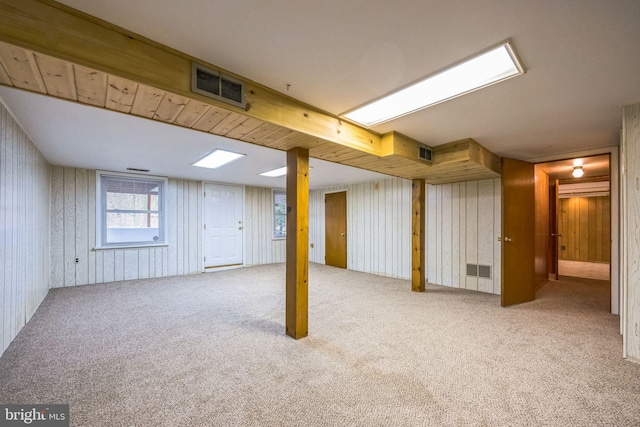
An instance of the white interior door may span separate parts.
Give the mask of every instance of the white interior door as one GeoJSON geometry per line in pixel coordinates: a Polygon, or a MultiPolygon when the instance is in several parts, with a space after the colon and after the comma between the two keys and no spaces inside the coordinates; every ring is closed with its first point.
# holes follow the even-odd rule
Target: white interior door
{"type": "Polygon", "coordinates": [[[204,234],[205,268],[238,265],[243,264],[243,188],[238,186],[213,184],[205,184],[204,205],[204,234]]]}

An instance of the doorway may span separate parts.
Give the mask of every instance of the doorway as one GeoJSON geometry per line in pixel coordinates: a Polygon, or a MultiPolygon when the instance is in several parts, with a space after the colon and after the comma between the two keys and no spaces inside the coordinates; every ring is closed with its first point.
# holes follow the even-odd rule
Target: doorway
{"type": "Polygon", "coordinates": [[[211,184],[207,183],[204,186],[204,265],[205,269],[235,266],[243,265],[243,187],[230,185],[211,184]]]}
{"type": "MultiPolygon", "coordinates": [[[[561,192],[558,202],[558,246],[557,250],[558,264],[557,275],[577,277],[588,279],[605,280],[610,280],[611,243],[610,199],[608,181],[601,181],[598,189],[589,194],[572,194],[564,197],[561,192]]],[[[561,191],[564,185],[560,184],[561,191]]]]}
{"type": "MultiPolygon", "coordinates": [[[[574,158],[564,160],[546,159],[535,164],[526,162],[514,161],[527,169],[522,177],[510,176],[503,160],[503,218],[502,253],[503,257],[502,292],[502,306],[529,301],[535,297],[535,291],[558,273],[557,261],[562,245],[556,216],[559,204],[557,201],[559,184],[579,184],[591,187],[605,179],[610,183],[610,205],[602,209],[609,209],[610,237],[601,237],[603,244],[608,243],[611,256],[610,273],[606,282],[609,286],[611,314],[619,314],[618,235],[617,231],[618,217],[618,179],[617,175],[618,165],[617,149],[604,149],[599,151],[576,153],[574,158]],[[534,207],[526,209],[535,220],[526,227],[532,230],[529,235],[518,236],[518,240],[523,240],[533,247],[534,256],[523,256],[528,261],[535,260],[533,269],[528,264],[512,269],[514,274],[509,275],[508,260],[510,251],[516,250],[514,231],[510,229],[509,224],[519,227],[529,220],[523,215],[509,214],[507,207],[514,203],[506,200],[507,190],[511,182],[525,187],[516,191],[517,196],[527,194],[526,199],[517,203],[521,205],[533,202],[534,207]],[[573,172],[576,168],[584,173],[584,177],[575,177],[573,172]],[[526,297],[511,300],[513,295],[526,297]],[[532,292],[530,284],[532,276],[534,285],[532,292]],[[526,277],[524,281],[518,278],[518,270],[521,277],[526,277]],[[575,161],[583,162],[578,165],[575,161]]],[[[523,249],[517,253],[524,254],[523,249]]]]}
{"type": "Polygon", "coordinates": [[[347,268],[347,210],[346,191],[331,193],[325,194],[325,264],[341,268],[347,268]]]}
{"type": "Polygon", "coordinates": [[[613,271],[614,259],[612,259],[614,214],[612,192],[611,153],[596,155],[579,157],[536,164],[536,166],[549,175],[549,225],[550,235],[547,256],[550,280],[568,280],[587,283],[598,281],[609,287],[611,313],[618,314],[617,293],[617,280],[613,281],[613,271]]]}

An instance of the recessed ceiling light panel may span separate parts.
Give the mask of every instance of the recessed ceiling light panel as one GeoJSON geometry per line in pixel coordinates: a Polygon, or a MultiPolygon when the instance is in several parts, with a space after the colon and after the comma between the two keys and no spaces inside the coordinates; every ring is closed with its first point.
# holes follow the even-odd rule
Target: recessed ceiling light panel
{"type": "Polygon", "coordinates": [[[459,63],[379,99],[342,114],[345,118],[369,127],[394,119],[493,84],[523,74],[524,70],[518,61],[513,49],[507,41],[459,63]]]}
{"type": "Polygon", "coordinates": [[[215,169],[232,162],[236,160],[245,156],[245,154],[241,154],[218,149],[216,149],[205,156],[196,162],[191,165],[206,168],[215,169]]]}
{"type": "Polygon", "coordinates": [[[258,174],[261,176],[270,177],[277,177],[286,175],[287,171],[287,166],[258,174]]]}

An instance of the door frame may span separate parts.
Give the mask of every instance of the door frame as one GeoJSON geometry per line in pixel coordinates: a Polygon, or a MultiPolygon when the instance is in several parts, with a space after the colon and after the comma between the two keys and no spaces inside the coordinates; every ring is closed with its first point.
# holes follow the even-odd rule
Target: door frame
{"type": "Polygon", "coordinates": [[[202,190],[200,193],[201,215],[200,228],[202,240],[201,243],[201,250],[202,256],[200,260],[201,264],[201,272],[208,272],[230,270],[244,267],[246,259],[246,210],[246,185],[209,181],[202,181],[202,190]],[[216,185],[237,187],[241,188],[242,196],[241,195],[242,205],[242,221],[243,225],[242,234],[242,263],[238,265],[207,268],[205,266],[205,250],[206,246],[204,225],[206,216],[206,205],[204,202],[205,197],[204,197],[206,185],[216,185]]]}
{"type": "MultiPolygon", "coordinates": [[[[595,149],[586,150],[529,159],[526,160],[533,163],[543,163],[579,157],[585,157],[604,154],[610,154],[610,163],[609,167],[610,173],[611,220],[611,262],[610,266],[611,292],[611,301],[610,312],[615,315],[619,315],[623,297],[621,289],[621,265],[620,256],[621,250],[620,227],[621,223],[620,218],[620,171],[619,150],[619,146],[612,146],[595,149]]],[[[622,332],[622,315],[621,317],[621,334],[622,332]]]]}

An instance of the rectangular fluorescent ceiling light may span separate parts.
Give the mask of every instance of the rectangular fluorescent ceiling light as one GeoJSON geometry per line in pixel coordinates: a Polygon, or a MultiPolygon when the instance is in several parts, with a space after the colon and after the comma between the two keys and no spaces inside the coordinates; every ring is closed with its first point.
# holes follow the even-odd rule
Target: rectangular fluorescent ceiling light
{"type": "Polygon", "coordinates": [[[201,159],[191,165],[206,168],[215,169],[232,162],[246,155],[242,154],[216,149],[201,159]]]}
{"type": "Polygon", "coordinates": [[[369,127],[394,119],[493,84],[525,73],[508,41],[489,49],[477,55],[388,95],[343,114],[345,118],[369,127]]]}
{"type": "Polygon", "coordinates": [[[269,177],[277,177],[281,176],[286,175],[287,171],[287,167],[286,166],[277,169],[261,173],[258,175],[269,177]]]}

